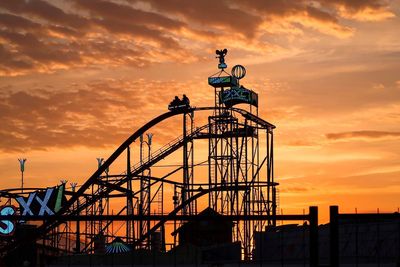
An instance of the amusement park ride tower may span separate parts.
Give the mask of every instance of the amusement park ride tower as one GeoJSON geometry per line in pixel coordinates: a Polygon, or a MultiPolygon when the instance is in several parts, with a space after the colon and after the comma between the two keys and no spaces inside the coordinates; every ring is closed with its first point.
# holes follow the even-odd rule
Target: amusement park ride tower
{"type": "MultiPolygon", "coordinates": [[[[112,153],[82,185],[73,187],[72,191],[66,190],[62,207],[52,211],[45,215],[34,236],[43,246],[55,248],[64,253],[103,253],[105,246],[117,239],[124,242],[133,250],[137,249],[166,251],[167,234],[176,233],[178,228],[199,218],[199,207],[208,209],[232,222],[232,242],[241,243],[242,259],[251,260],[254,246],[254,232],[263,231],[266,225],[276,225],[275,217],[277,208],[276,193],[277,184],[274,180],[273,151],[273,125],[258,116],[258,94],[239,83],[247,72],[241,64],[233,67],[231,73],[226,72],[225,58],[227,50],[216,50],[219,71],[208,78],[208,83],[214,90],[214,105],[209,107],[191,107],[187,97],[182,100],[176,99],[169,105],[169,111],[151,120],[136,131],[112,153]],[[152,150],[152,135],[148,133],[153,127],[171,117],[182,118],[182,135],[157,150],[152,150]],[[208,144],[207,166],[208,180],[195,177],[195,168],[201,165],[195,162],[195,144],[197,140],[206,140],[208,144]],[[156,176],[152,169],[166,157],[180,160],[179,164],[161,174],[158,167],[156,176]],[[197,112],[208,112],[207,124],[194,128],[194,119],[197,112]],[[123,173],[111,173],[117,158],[127,163],[123,173]],[[134,151],[140,151],[139,161],[132,165],[134,151]],[[209,199],[201,205],[197,205],[199,199],[209,199]],[[167,205],[172,200],[174,206],[167,205]],[[142,137],[147,134],[147,141],[142,137]],[[167,228],[172,224],[174,229],[167,228]]],[[[26,190],[18,194],[11,195],[9,202],[15,205],[26,203],[18,212],[26,214],[29,207],[27,203],[40,193],[26,190]]],[[[5,248],[10,250],[22,242],[16,238],[12,238],[5,248]]],[[[181,245],[174,239],[171,248],[181,245]]],[[[38,218],[37,214],[31,213],[33,217],[38,218]]]]}
{"type": "MultiPolygon", "coordinates": [[[[225,71],[227,67],[225,61],[226,49],[215,51],[219,59],[218,67],[220,71],[208,78],[209,85],[214,87],[215,103],[214,115],[209,116],[209,155],[208,159],[209,169],[209,187],[220,187],[224,190],[215,190],[209,194],[209,206],[223,215],[241,215],[245,216],[254,215],[276,215],[276,189],[277,183],[274,182],[273,161],[273,132],[274,126],[258,117],[258,96],[255,92],[240,85],[240,81],[246,74],[246,69],[240,65],[234,66],[230,74],[225,71]],[[244,113],[242,109],[235,108],[237,104],[247,105],[249,110],[244,113]],[[263,156],[260,148],[261,144],[267,146],[263,156]],[[266,177],[261,175],[261,168],[264,168],[266,177]],[[261,143],[262,135],[266,137],[261,143]]],[[[276,220],[271,219],[266,222],[262,220],[244,220],[235,222],[233,232],[234,240],[242,242],[245,260],[250,258],[252,243],[252,235],[254,231],[262,231],[265,225],[276,225],[276,220]]]]}

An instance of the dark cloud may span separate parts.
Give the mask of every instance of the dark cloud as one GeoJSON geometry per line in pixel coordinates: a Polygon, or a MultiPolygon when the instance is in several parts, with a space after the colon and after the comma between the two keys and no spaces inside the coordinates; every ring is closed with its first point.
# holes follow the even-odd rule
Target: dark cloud
{"type": "Polygon", "coordinates": [[[21,29],[24,30],[36,30],[34,29],[40,28],[40,24],[28,19],[18,16],[11,14],[4,13],[0,13],[0,25],[1,25],[5,27],[10,28],[17,30],[21,29]]]}
{"type": "Polygon", "coordinates": [[[159,14],[151,12],[147,12],[142,10],[136,9],[128,5],[123,5],[108,1],[75,0],[74,1],[76,7],[80,9],[84,9],[94,16],[100,16],[104,19],[112,20],[130,24],[135,25],[140,25],[144,27],[150,27],[170,29],[178,29],[185,25],[182,22],[168,18],[159,14]]]}
{"type": "Polygon", "coordinates": [[[180,48],[178,42],[170,37],[165,36],[162,31],[153,29],[124,22],[108,20],[94,20],[97,24],[101,26],[107,30],[111,32],[123,34],[132,34],[138,38],[142,38],[154,41],[159,43],[163,48],[176,49],[180,48]]]}
{"type": "Polygon", "coordinates": [[[93,17],[92,22],[97,25],[100,25],[108,31],[114,33],[123,33],[130,34],[134,37],[143,37],[160,43],[164,48],[179,48],[179,44],[173,39],[165,34],[165,30],[177,30],[185,25],[183,23],[152,12],[148,12],[133,8],[127,5],[122,5],[107,1],[74,0],[74,2],[77,8],[87,10],[93,17]]]}
{"type": "Polygon", "coordinates": [[[154,8],[160,12],[166,12],[170,14],[178,15],[186,19],[187,21],[209,27],[222,27],[227,30],[220,30],[220,34],[226,35],[230,33],[231,34],[238,32],[251,38],[258,26],[262,21],[261,17],[249,13],[246,9],[234,7],[229,1],[215,1],[211,0],[199,1],[184,1],[180,0],[164,1],[151,0],[149,1],[154,8]]]}
{"type": "Polygon", "coordinates": [[[396,132],[378,131],[369,131],[366,130],[362,131],[353,131],[347,132],[333,133],[329,133],[324,136],[329,139],[334,140],[338,140],[356,138],[363,138],[374,139],[383,138],[400,137],[400,132],[396,132]]]}
{"type": "Polygon", "coordinates": [[[35,18],[39,18],[48,22],[82,30],[90,25],[90,21],[84,17],[73,13],[67,13],[60,8],[53,5],[48,2],[40,0],[27,1],[23,0],[15,0],[11,1],[0,1],[0,7],[16,14],[23,14],[31,16],[35,18]]]}
{"type": "Polygon", "coordinates": [[[61,43],[53,42],[49,41],[45,42],[37,38],[35,34],[27,33],[23,34],[14,32],[0,30],[0,37],[12,43],[17,46],[20,53],[27,56],[33,60],[46,64],[46,63],[53,62],[69,65],[71,63],[79,63],[81,59],[78,50],[72,49],[71,45],[65,45],[61,43]]]}
{"type": "Polygon", "coordinates": [[[338,19],[336,17],[329,13],[316,8],[311,6],[307,6],[306,9],[307,15],[313,18],[323,22],[329,22],[338,23],[338,19]]]}
{"type": "Polygon", "coordinates": [[[311,28],[320,32],[341,37],[348,37],[353,31],[339,20],[343,6],[356,12],[367,8],[378,11],[387,7],[387,3],[382,1],[350,1],[340,0],[330,1],[322,0],[310,3],[309,1],[274,1],[270,0],[218,1],[209,0],[201,1],[192,1],[174,0],[168,1],[150,0],[145,2],[134,0],[124,2],[108,0],[95,1],[85,0],[66,1],[61,3],[41,0],[0,1],[0,40],[4,43],[0,52],[4,61],[0,62],[0,75],[17,75],[32,71],[51,72],[55,70],[85,66],[91,66],[106,63],[112,65],[127,65],[140,67],[156,62],[164,61],[185,62],[202,58],[201,53],[188,44],[193,42],[202,43],[229,43],[242,49],[264,51],[275,49],[281,45],[273,43],[275,39],[265,40],[258,39],[265,32],[265,27],[275,21],[288,23],[295,29],[311,28]]]}
{"type": "Polygon", "coordinates": [[[154,13],[147,12],[105,1],[98,2],[88,1],[77,1],[65,11],[52,3],[44,1],[31,1],[18,0],[9,2],[0,2],[0,9],[7,11],[0,14],[0,40],[5,44],[1,47],[0,56],[5,59],[0,64],[1,75],[17,75],[32,71],[48,72],[54,70],[107,63],[111,65],[128,65],[141,67],[158,60],[157,55],[162,54],[164,59],[188,56],[177,40],[168,32],[172,30],[178,31],[182,23],[154,13]],[[82,15],[82,10],[87,10],[89,15],[82,15]],[[170,51],[180,51],[174,54],[170,51]],[[152,58],[147,52],[151,52],[152,58]]]}
{"type": "Polygon", "coordinates": [[[14,52],[11,51],[7,49],[2,45],[0,45],[0,62],[3,64],[0,64],[0,69],[4,72],[10,72],[28,70],[33,68],[33,65],[29,62],[19,59],[17,58],[19,57],[18,53],[14,52]]]}

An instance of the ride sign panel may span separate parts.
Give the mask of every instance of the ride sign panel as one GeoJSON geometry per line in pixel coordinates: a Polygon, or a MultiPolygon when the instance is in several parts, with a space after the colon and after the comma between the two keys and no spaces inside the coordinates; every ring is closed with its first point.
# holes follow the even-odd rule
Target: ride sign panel
{"type": "Polygon", "coordinates": [[[224,103],[226,107],[231,107],[237,104],[244,103],[250,104],[256,107],[258,107],[258,95],[254,91],[247,89],[242,86],[240,87],[232,87],[231,89],[227,90],[221,91],[220,95],[220,99],[222,103],[224,103]]]}
{"type": "Polygon", "coordinates": [[[65,198],[64,195],[64,185],[58,187],[48,188],[43,191],[36,191],[29,194],[27,198],[20,197],[15,198],[20,205],[20,209],[21,215],[32,216],[37,215],[35,216],[53,215],[60,210],[65,198]]]}

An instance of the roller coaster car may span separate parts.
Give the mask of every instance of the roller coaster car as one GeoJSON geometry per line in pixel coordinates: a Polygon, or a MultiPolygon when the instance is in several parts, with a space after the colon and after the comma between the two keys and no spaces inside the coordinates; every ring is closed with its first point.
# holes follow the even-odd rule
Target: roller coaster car
{"type": "Polygon", "coordinates": [[[168,106],[168,110],[173,111],[181,110],[185,110],[190,108],[190,104],[189,100],[179,100],[174,99],[168,106]]]}
{"type": "Polygon", "coordinates": [[[190,107],[190,105],[188,104],[172,105],[171,104],[168,106],[168,110],[172,111],[181,110],[189,109],[190,107]]]}

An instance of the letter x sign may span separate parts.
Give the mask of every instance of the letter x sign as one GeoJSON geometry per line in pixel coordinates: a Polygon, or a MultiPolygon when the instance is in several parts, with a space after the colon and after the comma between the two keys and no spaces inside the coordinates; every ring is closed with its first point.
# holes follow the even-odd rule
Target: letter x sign
{"type": "Polygon", "coordinates": [[[49,215],[54,215],[54,213],[47,205],[54,190],[53,188],[48,188],[42,201],[38,195],[37,197],[36,192],[30,193],[26,202],[23,197],[17,197],[16,199],[23,209],[22,213],[20,214],[25,215],[34,215],[30,207],[34,199],[35,200],[40,204],[40,210],[38,214],[36,215],[42,216],[46,213],[45,212],[49,215]]]}

